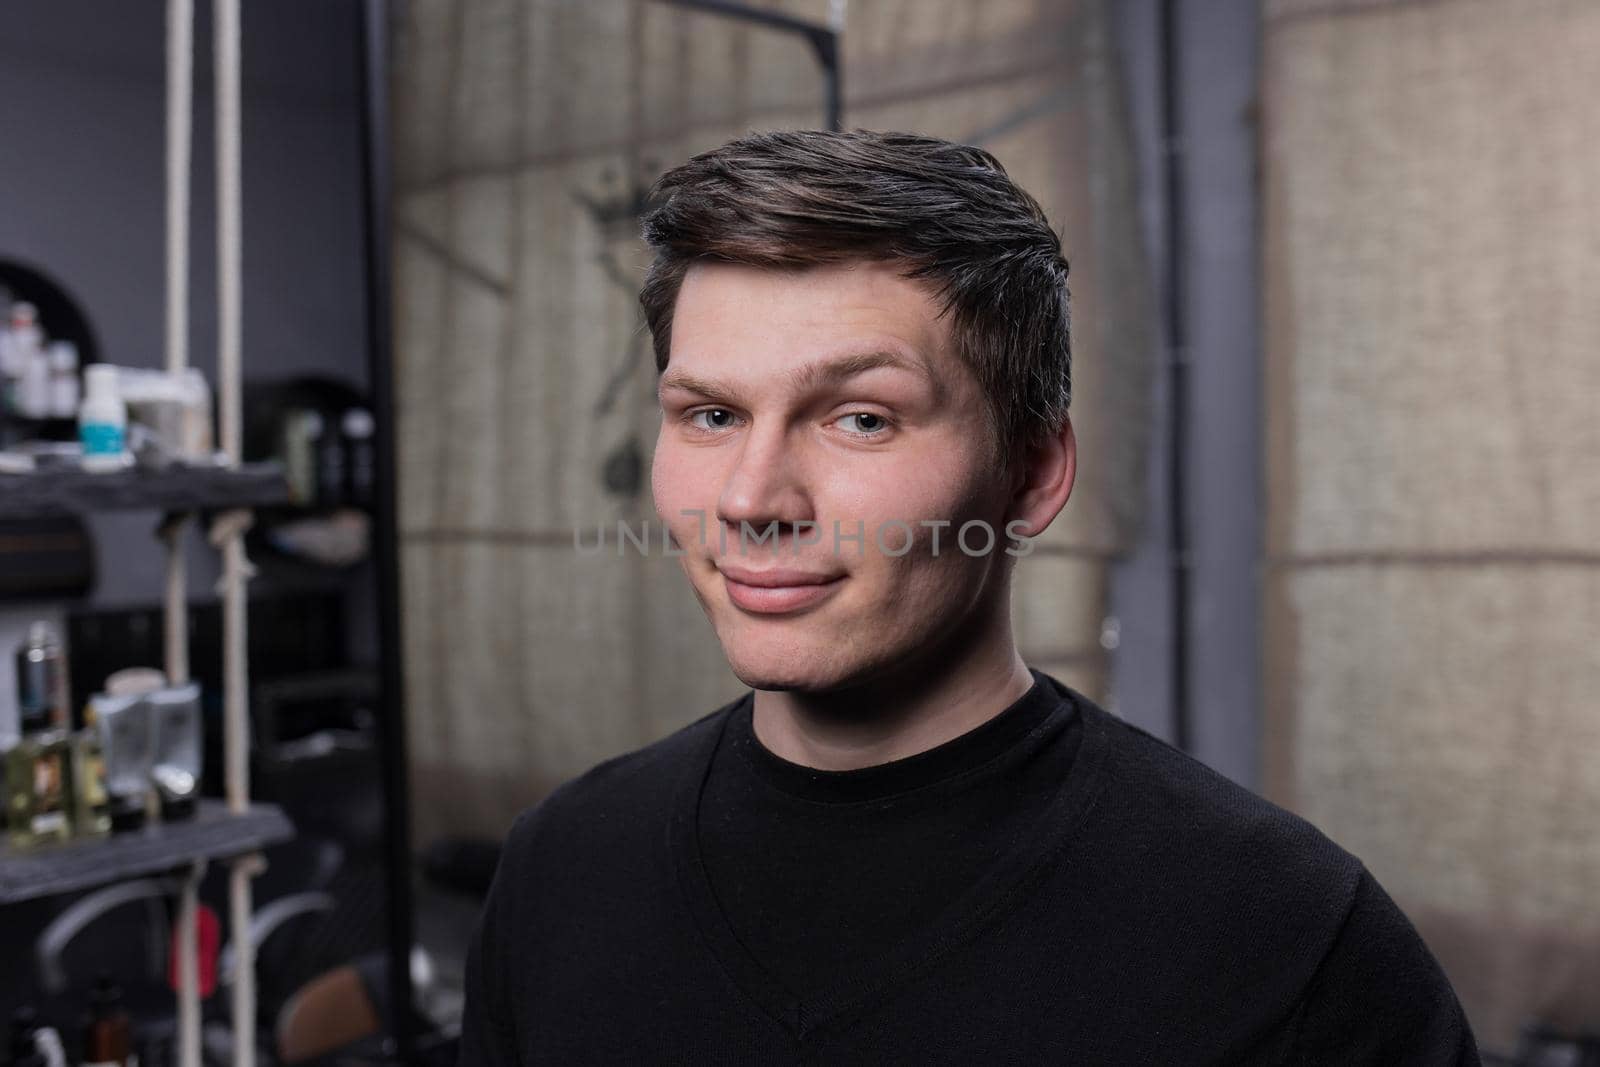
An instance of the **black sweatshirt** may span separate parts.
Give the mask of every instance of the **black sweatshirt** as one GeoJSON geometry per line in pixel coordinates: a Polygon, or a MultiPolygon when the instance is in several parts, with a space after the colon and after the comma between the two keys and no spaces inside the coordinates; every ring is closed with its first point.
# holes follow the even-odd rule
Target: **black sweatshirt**
{"type": "Polygon", "coordinates": [[[1449,984],[1412,926],[1361,864],[1313,828],[1036,671],[1034,688],[1000,715],[944,746],[860,771],[819,772],[782,760],[762,747],[751,732],[751,694],[648,747],[601,764],[523,814],[513,827],[468,959],[462,1067],[542,1064],[1478,1064],[1472,1035],[1449,984]]]}

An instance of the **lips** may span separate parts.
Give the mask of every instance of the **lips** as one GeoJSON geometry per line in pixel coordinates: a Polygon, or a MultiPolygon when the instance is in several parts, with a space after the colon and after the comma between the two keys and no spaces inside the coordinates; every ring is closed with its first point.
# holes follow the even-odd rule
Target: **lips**
{"type": "Polygon", "coordinates": [[[761,588],[777,588],[801,586],[823,585],[836,580],[843,575],[817,573],[796,569],[772,568],[756,571],[721,564],[718,569],[726,577],[742,585],[761,588]]]}
{"type": "Polygon", "coordinates": [[[785,614],[805,610],[832,596],[846,577],[841,574],[827,574],[789,568],[772,568],[755,571],[721,565],[720,569],[729,598],[737,607],[755,614],[785,614]]]}

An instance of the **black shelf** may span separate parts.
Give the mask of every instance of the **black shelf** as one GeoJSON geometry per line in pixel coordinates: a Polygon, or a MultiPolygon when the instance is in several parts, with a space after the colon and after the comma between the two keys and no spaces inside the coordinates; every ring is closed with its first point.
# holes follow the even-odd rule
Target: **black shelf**
{"type": "Polygon", "coordinates": [[[230,814],[221,800],[202,798],[193,817],[180,821],[164,822],[105,838],[69,842],[27,850],[15,850],[7,840],[0,839],[0,905],[88,889],[138,877],[175,871],[198,860],[234,857],[292,839],[294,827],[278,807],[270,805],[253,805],[243,814],[230,814]]]}
{"type": "Polygon", "coordinates": [[[107,473],[93,473],[75,469],[51,469],[28,473],[0,473],[0,520],[119,510],[151,509],[164,512],[208,510],[279,505],[289,502],[288,486],[280,464],[259,462],[234,468],[177,466],[157,471],[137,468],[107,473]]]}

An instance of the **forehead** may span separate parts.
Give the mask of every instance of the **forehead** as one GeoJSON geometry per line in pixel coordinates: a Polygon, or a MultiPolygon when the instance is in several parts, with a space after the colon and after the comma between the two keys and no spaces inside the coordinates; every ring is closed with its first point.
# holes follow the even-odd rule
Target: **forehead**
{"type": "Polygon", "coordinates": [[[674,308],[668,368],[757,377],[790,373],[799,366],[826,356],[872,351],[901,352],[941,378],[957,370],[946,321],[939,317],[939,304],[922,285],[900,276],[897,265],[873,262],[828,265],[797,271],[780,271],[734,264],[704,262],[693,265],[685,276],[674,308]]]}

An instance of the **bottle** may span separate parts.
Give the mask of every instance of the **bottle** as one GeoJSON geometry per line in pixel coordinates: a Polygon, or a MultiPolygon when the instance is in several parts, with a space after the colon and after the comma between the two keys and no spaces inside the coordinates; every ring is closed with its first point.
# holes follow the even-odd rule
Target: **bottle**
{"type": "Polygon", "coordinates": [[[56,341],[49,346],[50,382],[49,415],[55,418],[72,418],[77,414],[80,402],[80,383],[78,373],[79,355],[76,347],[71,341],[56,341]]]}
{"type": "Polygon", "coordinates": [[[131,458],[126,450],[125,439],[127,415],[120,393],[116,367],[105,364],[93,364],[85,369],[86,395],[79,409],[79,433],[83,448],[83,466],[85,470],[100,472],[119,470],[129,465],[131,458]]]}
{"type": "Polygon", "coordinates": [[[71,725],[66,658],[50,624],[38,620],[31,625],[26,639],[15,653],[21,739],[6,754],[7,827],[12,843],[20,848],[69,839],[72,832],[74,761],[70,732],[71,725]]]}
{"type": "Polygon", "coordinates": [[[353,408],[346,411],[342,419],[342,428],[346,443],[349,472],[348,496],[350,505],[368,509],[373,505],[375,473],[374,438],[375,424],[372,414],[364,408],[353,408]]]}
{"type": "Polygon", "coordinates": [[[23,355],[22,373],[19,378],[16,392],[18,412],[26,418],[45,419],[51,415],[52,387],[51,355],[42,344],[42,338],[36,338],[30,341],[23,355]]]}
{"type": "Polygon", "coordinates": [[[191,682],[176,686],[168,686],[145,697],[152,723],[153,755],[150,779],[159,798],[163,819],[180,819],[193,815],[198,794],[203,758],[200,713],[200,689],[198,683],[191,682]]]}
{"type": "Polygon", "coordinates": [[[43,346],[43,334],[37,323],[37,313],[34,305],[23,300],[11,305],[8,328],[0,342],[0,377],[3,381],[6,405],[9,410],[21,413],[20,400],[21,382],[32,363],[33,357],[43,346]]]}
{"type": "Polygon", "coordinates": [[[35,621],[30,625],[27,636],[15,652],[15,669],[18,691],[19,718],[25,719],[32,713],[53,727],[67,730],[72,727],[69,693],[69,677],[65,654],[51,624],[44,621],[35,621]]]}
{"type": "Polygon", "coordinates": [[[3,363],[4,372],[13,376],[20,376],[22,369],[21,353],[31,348],[42,347],[43,335],[37,320],[37,310],[34,304],[26,301],[18,301],[11,306],[9,326],[7,337],[7,351],[3,363]]]}
{"type": "Polygon", "coordinates": [[[71,740],[67,731],[52,726],[44,713],[25,711],[22,721],[22,736],[6,754],[7,824],[10,841],[15,848],[24,849],[69,840],[72,831],[73,759],[71,740]]]}
{"type": "Polygon", "coordinates": [[[291,503],[300,507],[311,507],[317,502],[318,454],[318,442],[323,432],[323,420],[317,412],[307,409],[292,409],[284,418],[282,450],[291,503]]]}
{"type": "Polygon", "coordinates": [[[336,508],[345,504],[346,462],[343,438],[339,426],[327,425],[316,441],[316,506],[323,508],[336,508]]]}
{"type": "Polygon", "coordinates": [[[85,714],[86,725],[97,732],[103,761],[111,824],[114,832],[136,829],[144,824],[151,789],[150,776],[153,766],[151,714],[143,692],[119,693],[108,692],[92,696],[85,714]]]}
{"type": "Polygon", "coordinates": [[[121,992],[108,973],[102,972],[90,993],[90,1018],[84,1032],[84,1047],[83,1067],[136,1067],[137,1060],[132,1051],[132,1029],[130,1017],[122,1005],[121,992]]]}
{"type": "Polygon", "coordinates": [[[96,730],[87,726],[71,736],[73,797],[72,802],[72,834],[76,839],[108,836],[112,828],[110,799],[108,794],[106,768],[100,737],[96,730]]]}

